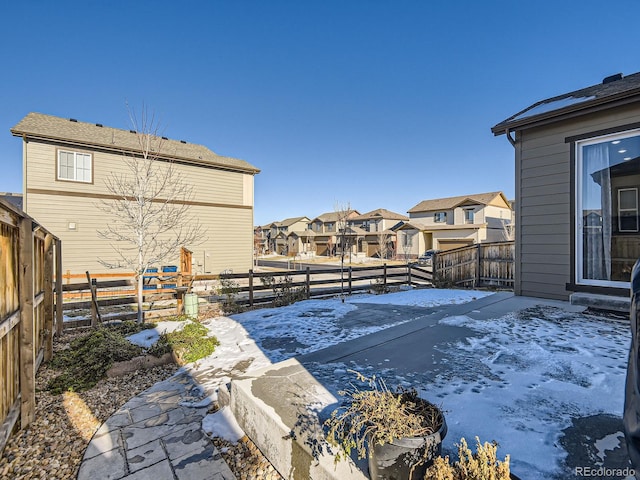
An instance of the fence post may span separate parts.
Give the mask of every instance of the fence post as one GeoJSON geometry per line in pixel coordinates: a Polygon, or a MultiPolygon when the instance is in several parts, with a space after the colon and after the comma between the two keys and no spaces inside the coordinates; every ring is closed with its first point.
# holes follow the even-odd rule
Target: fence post
{"type": "Polygon", "coordinates": [[[476,254],[476,268],[475,283],[475,287],[479,287],[480,285],[480,279],[481,257],[481,247],[482,247],[481,243],[477,243],[476,254]]]}
{"type": "Polygon", "coordinates": [[[56,239],[55,257],[56,261],[56,331],[57,335],[62,335],[63,331],[63,308],[62,277],[62,244],[60,239],[56,239]]]}
{"type": "Polygon", "coordinates": [[[52,235],[48,233],[45,237],[44,250],[45,250],[44,261],[44,331],[45,335],[44,342],[44,361],[48,361],[52,358],[53,352],[54,301],[53,282],[53,239],[52,235]]]}
{"type": "Polygon", "coordinates": [[[86,276],[90,291],[91,295],[91,317],[92,315],[91,323],[91,327],[96,327],[98,319],[101,323],[102,321],[101,316],[99,310],[97,299],[97,279],[91,278],[90,273],[86,270],[86,276]]]}
{"type": "Polygon", "coordinates": [[[435,250],[432,256],[432,273],[431,280],[433,286],[437,283],[438,273],[438,254],[435,250]]]}
{"type": "Polygon", "coordinates": [[[19,248],[20,280],[20,308],[21,312],[20,319],[20,361],[21,365],[20,372],[21,410],[21,428],[28,426],[35,418],[35,363],[34,340],[34,321],[33,256],[34,242],[32,230],[32,219],[28,217],[22,219],[20,223],[20,244],[19,248]]]}
{"type": "Polygon", "coordinates": [[[407,283],[410,288],[412,285],[411,266],[409,263],[407,266],[407,283]]]}
{"type": "Polygon", "coordinates": [[[96,328],[97,324],[98,313],[97,306],[95,299],[97,295],[97,284],[96,279],[91,279],[90,283],[91,297],[92,298],[91,305],[91,326],[96,328]]]}
{"type": "Polygon", "coordinates": [[[308,300],[310,297],[310,268],[308,265],[306,268],[306,294],[308,300]]]}
{"type": "Polygon", "coordinates": [[[388,264],[384,263],[383,268],[383,286],[384,290],[382,291],[386,291],[387,283],[387,265],[388,264]]]}
{"type": "Polygon", "coordinates": [[[350,296],[352,293],[352,268],[353,267],[349,266],[348,271],[348,290],[350,296]]]}
{"type": "Polygon", "coordinates": [[[253,289],[253,269],[249,269],[249,275],[248,279],[249,283],[249,307],[253,307],[254,298],[253,289]]]}

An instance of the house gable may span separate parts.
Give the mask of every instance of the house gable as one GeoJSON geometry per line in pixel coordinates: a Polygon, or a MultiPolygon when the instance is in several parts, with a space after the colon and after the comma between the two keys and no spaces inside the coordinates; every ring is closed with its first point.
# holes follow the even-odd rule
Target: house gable
{"type": "Polygon", "coordinates": [[[508,201],[502,192],[490,192],[486,193],[442,198],[422,201],[407,211],[411,218],[411,214],[450,210],[464,203],[483,205],[495,205],[510,208],[508,201]]]}

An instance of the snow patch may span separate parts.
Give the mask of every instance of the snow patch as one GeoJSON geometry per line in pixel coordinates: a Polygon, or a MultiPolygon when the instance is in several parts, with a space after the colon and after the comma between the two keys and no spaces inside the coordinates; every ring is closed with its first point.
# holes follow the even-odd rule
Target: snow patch
{"type": "Polygon", "coordinates": [[[232,443],[236,443],[246,435],[238,424],[229,407],[225,406],[216,412],[205,416],[202,422],[202,428],[209,435],[222,438],[232,443]]]}

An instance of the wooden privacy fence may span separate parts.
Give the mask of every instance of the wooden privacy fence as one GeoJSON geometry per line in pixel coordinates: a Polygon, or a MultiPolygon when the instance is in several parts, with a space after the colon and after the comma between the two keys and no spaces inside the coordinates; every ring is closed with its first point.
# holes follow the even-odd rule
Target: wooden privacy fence
{"type": "Polygon", "coordinates": [[[54,257],[57,272],[61,271],[60,264],[61,244],[59,240],[23,212],[6,202],[0,201],[0,454],[4,449],[7,441],[20,420],[20,429],[25,427],[35,419],[35,375],[43,360],[49,360],[52,355],[54,324],[54,315],[58,315],[57,327],[62,328],[61,301],[58,309],[54,309],[56,295],[60,294],[59,285],[54,284],[54,257]]]}
{"type": "Polygon", "coordinates": [[[514,280],[515,245],[513,241],[504,241],[506,242],[482,243],[436,253],[433,260],[434,284],[439,285],[450,285],[470,287],[501,287],[512,288],[514,280]]]}

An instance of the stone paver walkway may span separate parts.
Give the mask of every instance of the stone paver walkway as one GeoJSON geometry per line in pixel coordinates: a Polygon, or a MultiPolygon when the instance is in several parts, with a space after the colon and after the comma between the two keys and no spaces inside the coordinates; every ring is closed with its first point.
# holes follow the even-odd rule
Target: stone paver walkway
{"type": "Polygon", "coordinates": [[[197,402],[205,394],[188,373],[181,373],[155,385],[129,401],[108,419],[95,434],[86,451],[78,475],[78,480],[110,479],[147,480],[234,480],[235,477],[217,449],[202,429],[202,420],[207,414],[208,406],[199,406],[197,402]]]}

